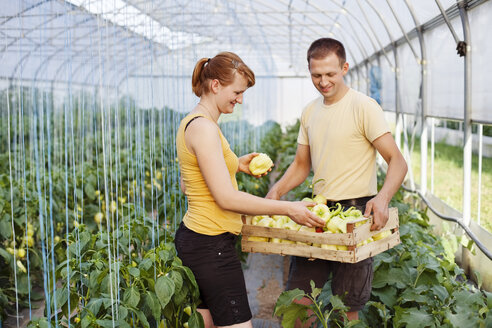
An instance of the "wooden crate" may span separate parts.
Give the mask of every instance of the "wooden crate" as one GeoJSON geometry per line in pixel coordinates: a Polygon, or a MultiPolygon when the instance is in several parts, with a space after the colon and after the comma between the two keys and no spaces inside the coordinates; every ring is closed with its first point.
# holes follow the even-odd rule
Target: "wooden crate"
{"type": "Polygon", "coordinates": [[[258,226],[251,225],[251,221],[252,217],[246,216],[242,231],[242,251],[247,252],[253,252],[269,254],[292,255],[316,259],[332,260],[342,262],[355,263],[378,254],[395,246],[400,243],[398,212],[397,208],[390,208],[388,221],[384,228],[378,231],[370,231],[371,220],[355,228],[355,223],[367,219],[364,218],[347,224],[347,233],[341,233],[335,234],[308,232],[258,226]],[[348,250],[330,250],[311,245],[265,242],[247,240],[251,236],[285,239],[293,241],[318,244],[341,245],[346,245],[348,250]],[[382,231],[391,230],[391,235],[379,240],[371,242],[365,245],[357,246],[357,244],[382,231]]]}

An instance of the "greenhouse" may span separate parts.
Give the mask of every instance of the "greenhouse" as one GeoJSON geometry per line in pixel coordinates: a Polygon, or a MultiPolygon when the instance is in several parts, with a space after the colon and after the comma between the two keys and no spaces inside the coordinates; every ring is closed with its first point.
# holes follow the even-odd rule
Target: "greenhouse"
{"type": "MultiPolygon", "coordinates": [[[[195,262],[186,257],[184,248],[199,244],[176,242],[186,230],[204,237],[233,236],[235,263],[244,277],[246,305],[228,304],[239,327],[492,327],[492,108],[492,32],[492,0],[174,0],[0,0],[0,327],[194,327],[233,326],[220,311],[219,292],[207,290],[195,262]],[[348,126],[307,117],[312,104],[320,99],[320,107],[329,108],[343,86],[365,102],[378,117],[360,119],[355,124],[369,146],[370,183],[378,190],[347,197],[330,197],[366,180],[359,169],[342,179],[325,180],[332,161],[337,168],[354,166],[359,154],[350,153],[348,126]],[[369,289],[360,309],[349,302],[348,291],[339,292],[335,273],[322,279],[328,283],[307,290],[287,288],[296,258],[333,262],[341,269],[369,260],[369,289]],[[319,39],[341,42],[345,49],[345,62],[338,52],[308,52],[319,39]],[[233,83],[204,73],[229,70],[219,59],[232,57],[233,83]],[[340,76],[324,71],[331,55],[341,60],[340,76]],[[205,217],[211,207],[214,218],[209,226],[196,218],[205,217]],[[253,174],[253,162],[266,154],[258,166],[266,169],[253,174]],[[390,196],[381,215],[378,210],[386,191],[390,196]],[[365,199],[364,203],[339,203],[346,198],[365,199]],[[189,118],[191,114],[216,120],[216,126],[202,119],[189,118]],[[324,135],[339,139],[340,144],[320,140],[324,135]],[[385,133],[371,139],[375,124],[385,133]],[[229,154],[240,156],[233,171],[229,154]],[[198,169],[199,181],[193,180],[192,163],[198,169]],[[237,221],[218,221],[222,214],[237,221]],[[327,212],[313,210],[322,203],[327,212]],[[336,86],[321,86],[327,79],[336,86]],[[336,239],[334,246],[321,241],[336,239]],[[211,99],[218,102],[210,112],[211,99]]],[[[224,263],[222,258],[206,262],[205,269],[224,263]]],[[[220,287],[223,272],[213,272],[220,287]]]]}

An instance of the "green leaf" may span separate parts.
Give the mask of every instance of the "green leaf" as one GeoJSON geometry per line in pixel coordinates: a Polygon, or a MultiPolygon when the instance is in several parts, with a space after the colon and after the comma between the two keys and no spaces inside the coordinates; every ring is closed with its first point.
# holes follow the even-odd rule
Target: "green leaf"
{"type": "Polygon", "coordinates": [[[97,317],[98,313],[103,301],[102,299],[94,298],[92,298],[87,305],[86,308],[89,311],[96,317],[97,317]]]}
{"type": "Polygon", "coordinates": [[[399,318],[395,317],[394,323],[396,327],[414,328],[435,327],[433,323],[433,316],[430,314],[418,309],[414,307],[405,309],[399,307],[395,307],[399,313],[399,318]]]}
{"type": "Polygon", "coordinates": [[[10,263],[12,255],[6,251],[6,250],[1,247],[0,248],[0,255],[5,259],[5,263],[8,264],[10,263]]]}
{"type": "Polygon", "coordinates": [[[148,323],[147,319],[142,311],[135,311],[135,313],[136,313],[141,325],[142,326],[146,328],[150,327],[149,322],[148,323]]]}
{"type": "Polygon", "coordinates": [[[428,286],[421,285],[417,287],[405,289],[401,295],[400,296],[400,303],[403,304],[409,302],[414,303],[414,302],[422,304],[426,304],[429,300],[427,295],[425,293],[426,290],[427,292],[428,286]]]}
{"type": "Polygon", "coordinates": [[[463,312],[459,312],[455,314],[451,312],[447,313],[446,317],[453,325],[453,327],[478,327],[481,325],[479,325],[476,313],[463,312]]]}
{"type": "Polygon", "coordinates": [[[301,290],[297,288],[295,289],[283,292],[281,294],[277,300],[274,313],[279,309],[290,305],[294,300],[298,300],[302,299],[305,295],[304,291],[301,290]]]}
{"type": "Polygon", "coordinates": [[[482,296],[482,294],[478,292],[474,292],[466,290],[461,290],[459,291],[453,292],[453,296],[456,300],[456,306],[458,306],[465,309],[469,309],[473,311],[470,312],[474,312],[473,309],[472,305],[475,305],[479,307],[484,306],[485,306],[485,300],[482,296]]]}
{"type": "Polygon", "coordinates": [[[124,306],[120,304],[118,307],[118,321],[122,321],[122,320],[126,319],[126,318],[128,314],[128,309],[124,306]]]}
{"type": "Polygon", "coordinates": [[[377,289],[373,288],[372,291],[372,295],[373,295],[379,298],[387,307],[392,308],[397,302],[398,297],[397,294],[397,290],[395,287],[391,286],[385,286],[385,287],[377,289]]]}
{"type": "Polygon", "coordinates": [[[10,239],[11,237],[12,226],[10,221],[8,220],[9,216],[8,215],[4,215],[0,220],[0,236],[4,238],[2,239],[10,239]]]}
{"type": "Polygon", "coordinates": [[[193,311],[188,321],[189,327],[190,328],[202,328],[204,327],[204,323],[202,315],[199,312],[195,311],[193,311]]]}
{"type": "Polygon", "coordinates": [[[101,326],[105,328],[112,328],[117,326],[116,322],[113,322],[113,320],[105,319],[98,319],[100,320],[96,320],[96,323],[101,326]]]}
{"type": "Polygon", "coordinates": [[[443,302],[449,297],[449,294],[445,287],[441,285],[433,285],[431,289],[433,292],[435,296],[437,296],[440,301],[443,302]]]}
{"type": "Polygon", "coordinates": [[[152,260],[148,258],[144,258],[139,264],[139,268],[145,271],[147,271],[153,264],[152,260]]]}
{"type": "Polygon", "coordinates": [[[487,307],[490,309],[492,309],[492,293],[484,290],[483,292],[485,295],[487,302],[487,307]]]}
{"type": "Polygon", "coordinates": [[[305,305],[296,303],[292,303],[290,306],[278,311],[275,315],[282,316],[282,328],[294,328],[296,322],[298,318],[301,322],[305,322],[308,318],[307,311],[308,307],[305,305]]]}
{"type": "Polygon", "coordinates": [[[84,317],[83,317],[81,321],[81,326],[82,328],[86,328],[90,327],[90,326],[92,323],[91,317],[90,319],[88,315],[84,317]]]}
{"type": "Polygon", "coordinates": [[[410,283],[411,279],[411,272],[410,272],[404,268],[392,268],[382,271],[377,271],[374,277],[373,282],[373,288],[381,288],[387,285],[395,287],[399,289],[403,289],[407,287],[410,283]]]}
{"type": "Polygon", "coordinates": [[[138,268],[134,267],[129,267],[128,270],[131,275],[135,277],[139,277],[140,275],[140,270],[138,268]]]}
{"type": "Polygon", "coordinates": [[[84,187],[84,190],[87,197],[88,198],[91,200],[94,200],[96,196],[95,194],[95,190],[94,185],[90,183],[86,183],[84,187]]]}
{"type": "Polygon", "coordinates": [[[278,316],[278,317],[282,316],[282,327],[294,327],[296,319],[307,320],[307,312],[308,306],[302,304],[294,303],[293,300],[299,300],[306,296],[303,290],[296,289],[283,292],[277,300],[274,311],[274,315],[278,316]]]}
{"type": "Polygon", "coordinates": [[[311,291],[312,289],[311,296],[314,300],[315,299],[318,297],[321,292],[321,290],[320,288],[316,288],[315,285],[314,281],[312,280],[310,281],[311,291]]]}
{"type": "Polygon", "coordinates": [[[331,297],[330,302],[334,310],[344,311],[344,312],[348,311],[349,308],[344,304],[341,298],[337,295],[333,295],[333,297],[331,297]]]}
{"type": "Polygon", "coordinates": [[[149,309],[156,321],[159,321],[161,317],[161,307],[159,303],[159,300],[155,294],[149,291],[148,290],[144,296],[144,303],[149,309]]]}
{"type": "Polygon", "coordinates": [[[57,289],[56,292],[56,304],[58,308],[61,308],[68,300],[68,291],[66,287],[65,285],[65,287],[57,289]]]}
{"type": "Polygon", "coordinates": [[[199,298],[199,289],[194,275],[191,270],[187,267],[183,266],[176,266],[175,269],[183,272],[183,279],[188,283],[191,293],[192,301],[197,301],[199,298]]]}
{"type": "Polygon", "coordinates": [[[187,296],[187,288],[183,288],[183,277],[182,277],[180,272],[176,270],[171,270],[168,275],[173,281],[175,285],[175,289],[173,299],[175,304],[180,304],[184,302],[187,296]]]}
{"type": "Polygon", "coordinates": [[[165,275],[158,278],[155,285],[155,291],[158,298],[161,304],[161,307],[164,308],[168,303],[173,295],[175,290],[175,286],[173,280],[169,277],[165,275]]]}
{"type": "Polygon", "coordinates": [[[135,286],[131,286],[125,290],[123,297],[123,301],[127,304],[131,306],[136,308],[140,300],[140,294],[137,287],[135,286]]]}

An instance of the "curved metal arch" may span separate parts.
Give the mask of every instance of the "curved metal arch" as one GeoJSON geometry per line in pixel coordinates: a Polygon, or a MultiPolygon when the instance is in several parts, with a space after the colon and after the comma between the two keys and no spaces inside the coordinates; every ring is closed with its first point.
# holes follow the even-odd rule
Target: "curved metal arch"
{"type": "MultiPolygon", "coordinates": [[[[314,6],[310,3],[306,4],[309,5],[320,12],[321,12],[331,21],[335,23],[336,22],[334,18],[330,16],[325,13],[327,11],[324,11],[315,6],[314,6]]],[[[305,13],[303,15],[312,21],[321,26],[321,22],[318,21],[313,19],[309,14],[305,13]]],[[[308,25],[304,26],[316,35],[320,34],[319,33],[319,32],[308,25]]],[[[354,43],[358,46],[360,52],[364,55],[365,51],[361,50],[362,45],[358,44],[358,40],[354,39],[354,43]]],[[[266,7],[272,10],[274,13],[276,8],[274,8],[262,2],[261,5],[266,7]]],[[[288,5],[284,0],[277,0],[280,4],[289,7],[289,3],[288,5]]],[[[293,20],[296,22],[299,22],[299,20],[294,18],[293,20]]],[[[353,58],[355,58],[352,53],[350,53],[353,58]]],[[[251,1],[260,2],[257,0],[253,0],[251,1]]],[[[350,52],[350,48],[346,50],[350,52]]],[[[264,14],[267,15],[272,15],[270,14],[264,14]]]]}
{"type": "Polygon", "coordinates": [[[417,62],[420,66],[420,59],[417,54],[412,44],[411,43],[409,38],[400,21],[400,20],[395,11],[389,0],[386,0],[387,3],[400,28],[401,31],[417,62]]]}
{"type": "MultiPolygon", "coordinates": [[[[30,55],[38,50],[43,45],[39,44],[35,48],[31,50],[23,56],[16,66],[9,79],[11,82],[18,68],[30,55]]],[[[98,16],[89,13],[85,13],[89,16],[88,17],[67,28],[71,29],[75,29],[79,25],[93,20],[97,22],[98,16]]],[[[43,61],[40,67],[42,66],[52,58],[59,53],[65,49],[60,48],[43,61]]],[[[81,36],[74,39],[77,40],[81,39],[99,30],[99,26],[93,29],[81,36]]],[[[45,40],[45,43],[55,39],[67,32],[64,30],[45,40]]],[[[69,11],[63,13],[58,15],[51,19],[55,19],[70,13],[69,11]]],[[[118,28],[130,33],[127,29],[118,26],[118,28]]],[[[39,73],[40,68],[39,68],[35,74],[36,78],[39,73]]],[[[69,5],[82,11],[82,8],[69,5]]],[[[48,22],[45,22],[41,25],[44,25],[48,22]]],[[[142,39],[146,39],[144,37],[140,36],[142,39]]],[[[133,36],[138,34],[132,33],[133,36]]],[[[114,24],[110,24],[114,26],[114,24]]]]}
{"type": "MultiPolygon", "coordinates": [[[[309,30],[315,34],[318,34],[318,31],[317,31],[312,28],[308,26],[306,28],[310,29],[309,30]]],[[[122,80],[118,83],[118,87],[120,86],[124,79],[122,80]]],[[[137,68],[135,68],[130,72],[129,73],[131,76],[131,73],[137,68]]],[[[150,61],[147,61],[144,63],[148,63],[150,61]]],[[[267,7],[272,8],[272,7],[267,6],[267,7]]],[[[263,2],[262,5],[265,5],[263,2]]],[[[347,50],[350,52],[350,49],[347,50]]],[[[352,57],[354,56],[351,53],[352,57]]],[[[333,20],[332,18],[329,19],[333,20]]],[[[362,50],[361,53],[363,53],[362,50]]],[[[257,0],[253,0],[255,1],[257,0]]]]}
{"type": "MultiPolygon", "coordinates": [[[[56,81],[56,78],[61,70],[67,62],[71,60],[73,58],[68,58],[60,64],[53,78],[54,81],[56,81]]],[[[72,73],[73,76],[88,62],[93,59],[90,56],[89,58],[81,63],[72,73]]],[[[99,25],[98,27],[90,31],[82,36],[78,38],[75,39],[77,40],[87,37],[88,35],[92,35],[95,32],[99,31],[99,25]]],[[[46,62],[56,55],[63,50],[61,49],[54,53],[46,60],[44,61],[46,62]]],[[[117,32],[119,33],[128,32],[127,30],[118,28],[117,32]]],[[[140,41],[135,41],[131,46],[137,45],[140,41]]],[[[110,37],[114,38],[114,35],[110,35],[112,36],[108,36],[104,39],[108,39],[110,37]]],[[[83,83],[87,83],[87,78],[86,80],[85,78],[83,83]]],[[[138,40],[138,37],[134,39],[138,40]]],[[[92,71],[89,72],[92,73],[92,71]]],[[[36,75],[37,77],[37,72],[36,75]]]]}
{"type": "MultiPolygon", "coordinates": [[[[361,21],[352,13],[344,9],[346,8],[333,0],[330,0],[331,4],[332,3],[339,8],[344,13],[348,15],[359,24],[362,29],[366,35],[374,49],[377,49],[371,36],[368,32],[364,27],[361,21]]],[[[324,13],[326,12],[311,2],[307,2],[310,6],[324,14],[325,16],[330,17],[324,13]]],[[[350,24],[351,20],[347,19],[348,22],[354,32],[354,36],[355,34],[358,39],[358,35],[359,34],[355,33],[355,28],[350,24]]],[[[362,45],[362,43],[359,38],[359,41],[362,45]]]]}
{"type": "MultiPolygon", "coordinates": [[[[42,46],[41,44],[37,44],[34,50],[30,50],[25,56],[20,59],[11,75],[10,79],[12,79],[22,61],[26,59],[26,55],[28,57],[32,52],[36,51],[42,46]]],[[[36,31],[40,27],[44,25],[45,25],[51,21],[56,19],[66,14],[64,13],[62,14],[58,14],[53,17],[45,22],[34,27],[28,30],[24,35],[36,31]]],[[[22,38],[17,38],[11,42],[7,45],[5,45],[3,49],[0,52],[0,53],[4,52],[12,45],[16,42],[22,38]]],[[[47,39],[46,41],[50,41],[52,40],[59,35],[60,35],[65,32],[63,31],[53,37],[47,39]]],[[[53,0],[49,0],[47,1],[51,1],[53,0]]]]}
{"type": "MultiPolygon", "coordinates": [[[[270,63],[271,67],[274,67],[275,65],[274,61],[272,60],[273,56],[273,53],[270,47],[270,45],[267,39],[267,35],[263,32],[263,29],[260,29],[262,33],[263,37],[263,38],[265,41],[265,45],[267,45],[268,52],[270,55],[270,63]]],[[[255,10],[254,15],[257,22],[259,21],[259,20],[257,12],[255,10]]],[[[254,1],[256,0],[250,0],[250,2],[254,1]]],[[[237,16],[237,15],[234,10],[235,15],[237,16]]],[[[226,2],[228,3],[227,0],[226,2]]]]}
{"type": "MultiPolygon", "coordinates": [[[[43,45],[39,44],[33,49],[32,49],[23,56],[19,61],[13,71],[9,80],[12,80],[17,70],[22,63],[30,57],[32,53],[36,52],[43,45]]],[[[47,42],[53,40],[64,33],[66,33],[66,31],[62,31],[51,37],[46,40],[47,42]]],[[[85,22],[95,18],[93,17],[89,17],[88,19],[82,21],[85,22]]],[[[60,49],[54,53],[59,53],[60,49]]],[[[62,16],[61,14],[59,17],[62,16]]],[[[46,62],[45,60],[44,63],[46,62]]]]}
{"type": "Polygon", "coordinates": [[[8,18],[2,22],[1,21],[0,26],[4,25],[4,24],[13,19],[16,17],[18,17],[23,14],[39,6],[40,6],[46,2],[54,1],[52,0],[44,0],[40,2],[39,2],[32,6],[27,8],[20,12],[15,15],[8,18]]]}
{"type": "MultiPolygon", "coordinates": [[[[292,5],[292,0],[290,0],[288,4],[285,1],[281,0],[277,0],[280,4],[287,7],[289,11],[290,13],[291,11],[292,5]]],[[[299,25],[303,27],[301,31],[301,35],[305,34],[303,32],[304,28],[308,29],[312,32],[314,32],[317,36],[318,32],[309,27],[309,24],[301,24],[299,25]]],[[[290,44],[290,50],[291,64],[294,64],[293,55],[292,44],[290,44]]],[[[292,16],[288,16],[290,21],[299,22],[300,24],[300,19],[292,18],[292,16]]],[[[265,6],[269,8],[274,12],[276,9],[270,6],[267,6],[267,4],[262,2],[261,5],[265,6]]],[[[303,16],[309,19],[309,18],[306,12],[303,12],[303,16]]],[[[332,17],[328,16],[329,20],[334,22],[334,20],[332,17]]],[[[290,28],[289,32],[292,33],[290,28]]],[[[259,1],[254,0],[258,3],[259,1]]],[[[289,42],[291,41],[290,39],[289,42]]]]}
{"type": "MultiPolygon", "coordinates": [[[[347,34],[351,37],[348,39],[352,39],[359,49],[360,52],[363,56],[365,52],[365,48],[363,48],[363,46],[358,43],[358,40],[353,38],[351,34],[347,34]]],[[[309,19],[317,24],[317,25],[322,26],[323,24],[308,14],[306,13],[307,14],[303,14],[309,19]]],[[[320,33],[312,28],[313,27],[308,26],[305,28],[307,28],[316,34],[320,33]]],[[[355,59],[356,58],[350,49],[350,48],[345,49],[348,51],[351,57],[355,59]]],[[[331,20],[332,22],[337,23],[334,18],[325,14],[325,16],[331,20]]],[[[314,9],[321,10],[318,8],[313,6],[314,9]]],[[[341,28],[340,30],[340,34],[343,34],[341,28]]],[[[311,5],[310,2],[309,5],[311,5]]],[[[280,1],[282,0],[277,0],[280,1]]]]}
{"type": "MultiPolygon", "coordinates": [[[[226,0],[222,0],[222,2],[226,5],[228,9],[234,16],[239,22],[239,18],[237,14],[236,10],[230,8],[230,2],[226,0]]],[[[255,43],[252,39],[249,33],[247,33],[247,29],[246,28],[245,29],[243,24],[240,24],[241,27],[250,42],[251,46],[253,46],[254,48],[255,43]]],[[[268,57],[272,58],[273,56],[273,54],[269,46],[267,46],[267,52],[271,55],[268,57]]],[[[273,61],[269,64],[274,65],[273,61]]],[[[267,41],[265,44],[268,45],[267,41]]]]}
{"type": "MultiPolygon", "coordinates": [[[[73,58],[67,58],[60,64],[56,71],[54,76],[53,77],[53,84],[57,79],[57,77],[60,73],[65,65],[73,58]]],[[[72,76],[75,76],[78,72],[80,70],[89,62],[93,59],[89,57],[78,65],[75,70],[72,71],[72,76]]],[[[87,76],[85,80],[84,78],[82,83],[87,84],[87,76]]],[[[132,46],[136,45],[140,42],[138,41],[137,41],[132,44],[132,46]]],[[[90,70],[88,75],[93,74],[91,73],[95,70],[90,70]]],[[[105,60],[106,62],[109,60],[105,60]]]]}
{"type": "MultiPolygon", "coordinates": [[[[53,57],[57,55],[62,51],[65,49],[61,48],[60,48],[44,59],[42,63],[39,66],[34,76],[34,80],[37,80],[37,77],[40,72],[42,68],[45,68],[45,64],[50,61],[53,57]]],[[[80,39],[84,38],[93,33],[95,31],[94,29],[74,39],[76,41],[80,39]]],[[[67,31],[63,31],[61,32],[55,36],[47,40],[52,40],[62,34],[66,32],[67,31]]],[[[90,20],[95,19],[95,17],[90,17],[86,20],[86,22],[90,20]]],[[[35,51],[40,47],[38,47],[34,50],[30,51],[29,55],[30,54],[35,51]]]]}
{"type": "MultiPolygon", "coordinates": [[[[269,8],[272,12],[272,13],[262,13],[263,15],[272,17],[272,20],[276,18],[273,17],[273,13],[275,13],[276,9],[270,5],[267,4],[267,3],[256,0],[249,0],[251,1],[255,1],[253,2],[258,3],[262,6],[269,8]]],[[[279,2],[283,5],[289,7],[289,4],[286,3],[280,0],[276,0],[279,2]]],[[[311,30],[312,32],[317,33],[315,30],[309,28],[309,26],[304,26],[307,28],[311,30]]],[[[299,22],[299,20],[294,18],[293,20],[296,22],[299,22]]],[[[293,62],[290,63],[293,64],[293,62]]],[[[330,19],[332,20],[331,17],[330,19]]],[[[289,42],[291,41],[290,39],[289,42]]],[[[291,17],[290,19],[292,19],[291,17]]],[[[292,57],[292,54],[291,55],[292,57]]]]}
{"type": "Polygon", "coordinates": [[[361,3],[360,5],[360,0],[357,0],[357,3],[359,8],[364,16],[365,19],[367,24],[368,24],[379,46],[379,50],[380,48],[382,52],[388,63],[391,68],[394,68],[394,66],[390,59],[389,58],[384,46],[383,45],[381,41],[377,36],[370,21],[362,7],[361,3]]]}

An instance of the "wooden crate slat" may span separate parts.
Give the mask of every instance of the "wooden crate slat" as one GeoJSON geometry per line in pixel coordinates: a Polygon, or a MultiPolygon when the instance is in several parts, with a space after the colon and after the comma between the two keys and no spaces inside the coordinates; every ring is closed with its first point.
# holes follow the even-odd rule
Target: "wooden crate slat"
{"type": "Polygon", "coordinates": [[[356,248],[355,253],[355,258],[356,262],[357,262],[366,258],[374,256],[391,248],[392,248],[400,243],[400,236],[398,230],[389,236],[384,238],[356,248]]]}
{"type": "Polygon", "coordinates": [[[319,233],[302,231],[298,231],[278,228],[264,227],[259,226],[243,225],[242,232],[243,237],[246,236],[252,236],[285,239],[302,242],[323,244],[346,245],[355,245],[354,235],[350,234],[339,234],[319,233]]]}
{"type": "Polygon", "coordinates": [[[242,241],[242,251],[247,252],[286,255],[292,255],[316,259],[316,258],[321,259],[338,261],[343,262],[353,262],[354,256],[354,251],[339,251],[323,249],[318,247],[296,244],[275,243],[267,242],[262,242],[242,241]]]}

